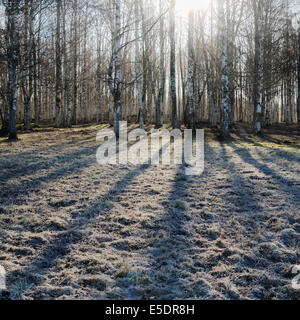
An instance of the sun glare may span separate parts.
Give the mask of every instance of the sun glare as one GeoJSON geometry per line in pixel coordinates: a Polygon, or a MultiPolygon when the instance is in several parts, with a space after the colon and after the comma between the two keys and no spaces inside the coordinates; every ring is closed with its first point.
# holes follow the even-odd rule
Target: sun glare
{"type": "Polygon", "coordinates": [[[210,3],[210,0],[177,0],[176,2],[177,10],[185,14],[189,12],[190,9],[196,10],[207,9],[210,3]]]}

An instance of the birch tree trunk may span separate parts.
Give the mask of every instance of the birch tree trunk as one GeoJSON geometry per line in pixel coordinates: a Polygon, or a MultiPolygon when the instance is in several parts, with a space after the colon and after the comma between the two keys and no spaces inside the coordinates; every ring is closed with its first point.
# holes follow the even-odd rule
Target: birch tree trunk
{"type": "Polygon", "coordinates": [[[194,58],[195,60],[194,53],[194,43],[193,39],[194,27],[194,11],[190,9],[189,16],[188,41],[188,78],[187,83],[188,81],[188,113],[189,127],[194,130],[195,128],[194,102],[194,65],[195,63],[194,58]]]}
{"type": "Polygon", "coordinates": [[[83,76],[81,89],[82,91],[82,103],[81,108],[82,106],[83,110],[84,123],[88,123],[89,116],[88,111],[88,73],[87,52],[87,42],[88,22],[88,2],[87,0],[86,5],[85,11],[84,30],[83,51],[83,63],[82,78],[83,76]]]}
{"type": "Polygon", "coordinates": [[[72,127],[72,106],[71,101],[72,103],[71,82],[71,71],[72,67],[71,66],[70,55],[68,51],[67,39],[66,28],[66,0],[64,0],[63,5],[63,46],[64,68],[64,126],[70,128],[72,127]]]}
{"type": "Polygon", "coordinates": [[[229,80],[228,56],[227,25],[225,15],[225,0],[219,0],[219,15],[221,31],[221,43],[223,48],[222,55],[222,64],[221,68],[222,72],[221,79],[221,86],[222,90],[221,97],[221,134],[224,139],[229,136],[230,112],[230,103],[229,80]]]}
{"type": "Polygon", "coordinates": [[[102,100],[103,96],[102,98],[103,91],[101,79],[101,61],[100,63],[101,57],[101,40],[100,33],[101,33],[99,21],[97,19],[97,32],[96,30],[97,38],[97,85],[97,123],[101,123],[103,120],[102,100]]]}
{"type": "Polygon", "coordinates": [[[121,19],[120,0],[114,0],[115,19],[113,37],[112,42],[112,57],[110,65],[108,72],[109,84],[114,104],[114,129],[116,137],[119,138],[119,128],[122,103],[121,90],[120,86],[121,66],[121,19]]]}
{"type": "Polygon", "coordinates": [[[265,124],[266,126],[270,126],[271,124],[271,91],[268,87],[267,89],[266,96],[266,113],[265,124]]]}
{"type": "Polygon", "coordinates": [[[34,53],[33,51],[34,59],[34,99],[35,121],[35,126],[38,126],[40,121],[41,103],[40,99],[41,93],[41,81],[40,83],[41,75],[40,57],[41,45],[41,36],[42,14],[42,4],[40,3],[37,7],[38,10],[39,8],[39,16],[37,34],[37,41],[34,41],[34,53]]]}
{"type": "Polygon", "coordinates": [[[33,1],[26,0],[25,3],[25,46],[24,69],[26,69],[26,74],[22,80],[22,85],[24,104],[24,123],[26,131],[31,129],[31,100],[33,93],[33,73],[32,56],[33,40],[34,42],[33,35],[33,1]]]}
{"type": "Polygon", "coordinates": [[[254,78],[254,130],[255,134],[260,134],[262,126],[261,122],[262,120],[262,97],[263,77],[262,62],[263,50],[262,46],[263,38],[262,40],[263,22],[262,16],[263,12],[263,6],[261,1],[252,0],[253,4],[255,24],[255,45],[254,78]]]}
{"type": "Polygon", "coordinates": [[[173,128],[178,128],[177,109],[177,103],[176,82],[176,52],[175,31],[175,12],[176,0],[171,0],[170,9],[170,72],[171,92],[172,114],[172,122],[173,128]]]}
{"type": "Polygon", "coordinates": [[[73,49],[73,71],[72,100],[73,107],[72,122],[73,124],[77,125],[77,102],[78,86],[77,82],[78,74],[77,70],[78,60],[77,54],[78,38],[78,25],[77,27],[78,19],[78,0],[74,0],[74,4],[73,8],[74,14],[74,21],[73,26],[74,30],[73,49]]]}
{"type": "Polygon", "coordinates": [[[141,75],[141,69],[140,64],[141,66],[140,49],[140,23],[139,4],[139,0],[135,0],[135,53],[135,70],[136,74],[137,90],[138,97],[139,115],[139,122],[140,128],[144,129],[144,120],[143,113],[144,115],[143,104],[142,90],[141,75]]]}
{"type": "Polygon", "coordinates": [[[270,24],[271,24],[270,3],[268,2],[265,7],[264,19],[263,38],[264,39],[263,44],[263,74],[264,72],[263,81],[264,104],[263,113],[263,122],[262,120],[264,126],[269,126],[271,123],[271,100],[272,78],[272,65],[273,61],[272,52],[272,30],[270,24]]]}
{"type": "Polygon", "coordinates": [[[6,6],[6,16],[7,38],[7,53],[8,73],[7,96],[7,101],[9,108],[9,140],[17,139],[16,115],[17,109],[17,96],[20,84],[21,75],[17,81],[17,73],[20,60],[20,50],[19,27],[19,11],[20,1],[14,0],[8,0],[6,6]]]}
{"type": "Polygon", "coordinates": [[[120,45],[121,37],[121,19],[120,0],[115,0],[115,4],[116,8],[115,9],[116,13],[115,46],[115,70],[114,93],[114,125],[116,136],[119,137],[119,125],[121,113],[121,109],[122,101],[120,84],[121,68],[121,43],[120,45]]]}
{"type": "Polygon", "coordinates": [[[38,62],[37,53],[38,50],[36,42],[34,40],[33,65],[34,63],[33,69],[34,67],[33,76],[33,82],[34,100],[34,106],[35,122],[35,126],[39,126],[40,109],[38,97],[38,82],[39,76],[38,71],[38,67],[37,60],[38,62]]]}
{"type": "MultiPolygon", "coordinates": [[[[211,65],[212,64],[210,60],[209,61],[207,45],[205,42],[204,33],[204,22],[202,17],[201,21],[200,28],[202,44],[204,59],[206,73],[207,85],[208,108],[209,116],[209,124],[210,126],[214,126],[216,125],[215,121],[216,117],[215,106],[215,100],[213,94],[213,78],[212,73],[213,71],[211,65]]],[[[212,2],[211,4],[211,15],[213,11],[212,8],[212,2]]],[[[211,37],[212,39],[212,35],[211,33],[211,37]]]]}
{"type": "Polygon", "coordinates": [[[297,106],[297,111],[298,125],[298,129],[300,132],[300,26],[299,24],[298,33],[298,76],[298,89],[297,106]]]}
{"type": "Polygon", "coordinates": [[[56,127],[59,127],[58,128],[62,126],[62,66],[61,45],[61,20],[62,4],[62,0],[56,0],[56,15],[57,13],[56,22],[56,75],[56,85],[55,83],[56,89],[55,87],[56,95],[56,127]]]}
{"type": "Polygon", "coordinates": [[[227,44],[227,58],[229,89],[229,127],[230,129],[233,125],[234,121],[234,93],[235,95],[234,83],[233,79],[234,79],[234,38],[234,22],[234,18],[235,8],[236,7],[232,6],[231,0],[226,0],[226,30],[227,36],[226,34],[227,44]],[[231,9],[233,13],[231,18],[231,9]]]}
{"type": "Polygon", "coordinates": [[[286,35],[286,60],[287,58],[286,67],[286,109],[285,120],[287,125],[292,123],[292,78],[291,80],[292,75],[291,60],[290,55],[291,57],[290,42],[290,24],[287,18],[286,35]]]}
{"type": "MultiPolygon", "coordinates": [[[[165,68],[164,47],[164,18],[162,15],[160,18],[160,84],[158,96],[156,106],[156,128],[159,128],[161,125],[161,106],[164,98],[165,84],[166,73],[165,68]]],[[[164,11],[163,10],[162,4],[162,0],[160,0],[160,12],[164,11]]]]}

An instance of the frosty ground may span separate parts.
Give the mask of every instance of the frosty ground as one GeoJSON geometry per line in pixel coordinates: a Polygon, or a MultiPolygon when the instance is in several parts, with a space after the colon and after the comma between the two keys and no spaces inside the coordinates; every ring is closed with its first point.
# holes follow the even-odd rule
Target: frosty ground
{"type": "Polygon", "coordinates": [[[242,128],[233,132],[232,137],[227,143],[219,141],[210,129],[206,129],[205,158],[205,171],[201,177],[185,177],[183,167],[125,166],[101,166],[96,163],[96,132],[103,127],[99,125],[60,130],[48,128],[37,129],[33,132],[20,134],[20,140],[13,143],[0,139],[0,263],[7,271],[7,286],[13,299],[300,299],[300,292],[292,288],[292,268],[300,263],[300,141],[296,130],[280,127],[267,131],[263,137],[255,138],[242,128]]]}

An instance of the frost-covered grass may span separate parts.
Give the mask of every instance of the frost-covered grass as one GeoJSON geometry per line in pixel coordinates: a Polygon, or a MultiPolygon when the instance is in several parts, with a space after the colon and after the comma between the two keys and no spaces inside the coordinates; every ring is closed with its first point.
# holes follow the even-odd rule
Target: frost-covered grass
{"type": "Polygon", "coordinates": [[[185,177],[181,169],[176,167],[128,166],[98,166],[95,159],[97,144],[95,140],[96,132],[104,126],[79,127],[59,130],[45,128],[33,133],[20,134],[21,141],[13,143],[0,142],[0,264],[7,270],[7,285],[13,299],[141,299],[300,299],[299,292],[291,287],[292,267],[300,263],[299,241],[300,237],[300,169],[299,136],[274,132],[258,139],[246,134],[233,134],[231,141],[222,143],[214,139],[210,130],[206,131],[207,140],[205,148],[205,173],[199,177],[185,177]]]}

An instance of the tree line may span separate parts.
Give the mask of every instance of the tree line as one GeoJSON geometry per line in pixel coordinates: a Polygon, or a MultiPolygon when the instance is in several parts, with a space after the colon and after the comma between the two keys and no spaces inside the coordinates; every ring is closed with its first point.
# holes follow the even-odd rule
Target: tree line
{"type": "Polygon", "coordinates": [[[23,123],[25,131],[42,124],[51,124],[58,128],[67,127],[83,123],[96,123],[111,122],[118,134],[118,124],[120,119],[138,123],[142,129],[145,124],[153,124],[157,127],[170,122],[175,129],[183,125],[195,129],[204,121],[213,127],[218,127],[223,137],[228,136],[232,127],[238,122],[250,123],[254,132],[259,135],[263,128],[277,123],[296,124],[300,127],[300,24],[297,4],[290,0],[211,0],[209,6],[202,10],[190,10],[187,17],[176,10],[176,0],[2,0],[0,7],[0,100],[1,134],[16,140],[18,123],[23,123]]]}

